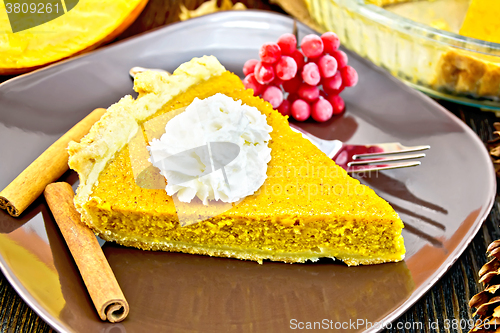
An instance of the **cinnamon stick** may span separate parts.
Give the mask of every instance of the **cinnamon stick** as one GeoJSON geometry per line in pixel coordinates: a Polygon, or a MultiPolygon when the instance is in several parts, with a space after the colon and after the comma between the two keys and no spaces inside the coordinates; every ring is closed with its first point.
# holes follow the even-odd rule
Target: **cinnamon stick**
{"type": "Polygon", "coordinates": [[[49,184],[46,188],[44,194],[47,202],[75,261],[96,309],[101,319],[113,322],[119,322],[125,319],[129,311],[129,306],[105,256],[94,234],[80,219],[80,215],[76,210],[73,203],[74,191],[69,183],[61,182],[49,184]]]}
{"type": "Polygon", "coordinates": [[[83,136],[87,134],[92,125],[105,113],[106,109],[96,109],[81,121],[73,127],[48,148],[3,190],[0,193],[0,209],[5,209],[11,215],[15,217],[19,216],[33,201],[41,195],[47,185],[55,181],[65,173],[68,169],[68,154],[66,150],[70,141],[79,141],[83,136]]]}

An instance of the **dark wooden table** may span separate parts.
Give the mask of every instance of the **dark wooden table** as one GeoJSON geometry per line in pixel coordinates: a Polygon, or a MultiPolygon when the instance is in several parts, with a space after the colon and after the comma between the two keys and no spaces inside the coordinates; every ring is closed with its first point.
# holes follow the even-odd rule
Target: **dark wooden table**
{"type": "MultiPolygon", "coordinates": [[[[478,234],[459,259],[435,286],[420,300],[395,322],[389,332],[422,332],[417,323],[424,323],[424,332],[467,332],[469,327],[464,323],[473,319],[472,312],[468,305],[468,301],[473,295],[482,290],[482,286],[478,282],[478,271],[486,261],[486,249],[490,242],[500,238],[499,222],[500,218],[500,197],[497,195],[493,208],[478,234]]],[[[30,309],[18,295],[0,272],[0,326],[1,332],[49,332],[53,331],[34,311],[30,309]]],[[[193,9],[200,5],[204,0],[165,1],[159,0],[150,0],[144,11],[138,18],[117,40],[123,39],[173,22],[178,21],[179,3],[184,3],[188,9],[193,9]]],[[[450,102],[438,101],[445,107],[471,127],[484,142],[493,138],[493,123],[498,120],[492,112],[485,112],[475,108],[458,105],[450,102]]],[[[249,8],[253,8],[283,12],[279,7],[270,4],[266,1],[250,0],[240,0],[249,8]]],[[[0,83],[8,78],[0,77],[0,83]]]]}

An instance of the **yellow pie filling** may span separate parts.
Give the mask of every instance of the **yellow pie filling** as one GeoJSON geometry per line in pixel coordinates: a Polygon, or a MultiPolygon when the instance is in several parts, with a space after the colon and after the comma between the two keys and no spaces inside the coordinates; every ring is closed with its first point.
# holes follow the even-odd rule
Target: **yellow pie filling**
{"type": "Polygon", "coordinates": [[[255,107],[266,115],[268,123],[273,129],[269,146],[272,150],[265,183],[255,194],[247,197],[238,203],[226,204],[218,214],[213,213],[221,203],[215,203],[205,206],[200,202],[178,203],[162,189],[148,189],[137,185],[132,168],[130,145],[126,145],[107,163],[93,187],[92,192],[81,208],[86,223],[103,239],[148,250],[178,251],[253,260],[260,262],[265,259],[293,262],[302,262],[323,257],[334,257],[352,265],[377,263],[403,260],[405,249],[401,232],[403,225],[397,214],[387,202],[380,198],[369,188],[350,176],[317,148],[299,134],[291,131],[286,118],[273,109],[270,104],[253,95],[251,90],[246,90],[238,77],[231,73],[225,72],[195,85],[172,99],[157,112],[143,121],[173,110],[189,105],[195,97],[204,98],[221,93],[255,107]],[[200,222],[182,226],[179,219],[180,215],[200,222]]]}

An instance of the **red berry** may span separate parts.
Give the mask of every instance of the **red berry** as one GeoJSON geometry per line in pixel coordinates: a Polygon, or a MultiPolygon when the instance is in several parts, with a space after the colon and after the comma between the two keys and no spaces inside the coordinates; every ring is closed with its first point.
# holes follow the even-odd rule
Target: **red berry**
{"type": "Polygon", "coordinates": [[[309,102],[313,102],[319,98],[320,92],[319,88],[316,86],[311,86],[305,83],[303,83],[300,87],[298,91],[298,93],[299,97],[309,102]]]}
{"type": "Polygon", "coordinates": [[[301,99],[297,99],[292,103],[291,110],[292,117],[299,121],[304,121],[309,118],[309,117],[311,113],[310,107],[308,103],[301,99]]]}
{"type": "Polygon", "coordinates": [[[323,122],[328,120],[332,117],[333,113],[333,108],[330,102],[325,99],[321,98],[320,98],[313,104],[312,109],[311,115],[313,119],[319,122],[323,122]]]}
{"type": "Polygon", "coordinates": [[[264,63],[272,64],[276,62],[280,59],[281,55],[281,50],[277,43],[266,43],[265,44],[264,43],[260,49],[259,54],[259,55],[261,59],[264,63]]]}
{"type": "Polygon", "coordinates": [[[256,65],[259,61],[256,59],[250,59],[246,61],[243,67],[243,74],[246,76],[251,73],[254,73],[254,70],[256,65]]]}
{"type": "Polygon", "coordinates": [[[320,57],[318,62],[318,66],[322,77],[324,78],[328,78],[334,76],[337,71],[337,62],[335,58],[329,55],[325,55],[321,57],[320,57]]]}
{"type": "Polygon", "coordinates": [[[257,81],[253,73],[251,73],[244,78],[243,83],[246,89],[252,89],[254,92],[254,96],[258,96],[263,90],[264,86],[258,82],[257,81]]]}
{"type": "Polygon", "coordinates": [[[344,52],[340,50],[337,50],[330,54],[337,60],[338,68],[339,69],[340,69],[346,66],[347,66],[348,60],[347,54],[344,52]]]}
{"type": "Polygon", "coordinates": [[[328,97],[328,101],[329,101],[333,109],[333,114],[338,114],[342,113],[345,109],[345,103],[343,99],[339,96],[337,95],[333,95],[328,97]]]}
{"type": "Polygon", "coordinates": [[[297,76],[288,81],[284,81],[282,85],[284,90],[289,93],[296,93],[299,89],[302,83],[302,78],[298,76],[297,76]]]}
{"type": "Polygon", "coordinates": [[[339,95],[345,88],[346,87],[342,84],[339,89],[329,89],[324,86],[323,87],[324,92],[329,96],[339,95]]]}
{"type": "Polygon", "coordinates": [[[283,100],[283,94],[281,90],[277,87],[273,86],[269,86],[264,92],[262,95],[262,98],[267,101],[272,105],[274,109],[277,109],[281,104],[283,100]]]}
{"type": "Polygon", "coordinates": [[[302,40],[301,45],[302,51],[306,57],[311,58],[319,57],[323,52],[324,47],[322,39],[319,36],[312,34],[308,35],[306,35],[302,40]]]}
{"type": "Polygon", "coordinates": [[[290,33],[285,33],[278,39],[277,43],[281,49],[282,55],[290,55],[296,50],[297,42],[295,35],[294,35],[290,33]]]}
{"type": "Polygon", "coordinates": [[[291,107],[290,109],[291,104],[290,101],[286,100],[283,100],[283,101],[279,107],[278,106],[278,111],[284,116],[289,116],[291,107]]]}
{"type": "Polygon", "coordinates": [[[342,80],[345,86],[350,87],[352,87],[356,85],[358,81],[358,75],[356,71],[353,67],[349,66],[345,66],[347,67],[342,68],[340,72],[341,72],[342,80]]]}
{"type": "Polygon", "coordinates": [[[299,70],[304,66],[305,62],[303,53],[300,50],[296,49],[290,56],[294,59],[297,65],[297,69],[299,70]]]}
{"type": "Polygon", "coordinates": [[[332,77],[323,79],[322,82],[323,87],[325,91],[327,91],[336,90],[340,88],[342,84],[342,78],[340,72],[338,72],[332,77]]]}
{"type": "Polygon", "coordinates": [[[280,60],[277,63],[275,67],[277,77],[285,81],[291,79],[296,76],[297,70],[297,64],[293,58],[289,56],[282,56],[280,60]]]}
{"type": "Polygon", "coordinates": [[[299,98],[298,94],[292,93],[293,94],[289,94],[287,98],[287,100],[291,103],[292,103],[297,100],[299,99],[299,98]]]}
{"type": "Polygon", "coordinates": [[[305,64],[302,73],[302,78],[307,84],[312,85],[317,85],[320,81],[321,78],[318,66],[313,62],[312,62],[305,64]]]}
{"type": "Polygon", "coordinates": [[[321,57],[309,58],[307,59],[307,63],[311,63],[312,62],[317,64],[318,66],[319,60],[322,57],[320,56],[321,57]]]}
{"type": "Polygon", "coordinates": [[[324,52],[328,53],[332,53],[338,49],[340,45],[340,40],[338,36],[333,32],[327,32],[322,35],[321,36],[324,46],[324,52]]]}
{"type": "Polygon", "coordinates": [[[275,76],[274,80],[272,81],[271,85],[278,87],[280,87],[283,83],[284,81],[275,76]]]}
{"type": "Polygon", "coordinates": [[[262,62],[258,62],[256,65],[254,70],[255,78],[260,84],[268,84],[272,82],[274,80],[275,76],[273,66],[262,62]]]}

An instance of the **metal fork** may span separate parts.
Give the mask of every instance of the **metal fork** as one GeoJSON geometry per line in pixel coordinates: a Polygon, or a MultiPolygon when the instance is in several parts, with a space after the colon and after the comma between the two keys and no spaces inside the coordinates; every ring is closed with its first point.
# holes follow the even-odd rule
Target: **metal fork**
{"type": "Polygon", "coordinates": [[[340,166],[345,169],[348,173],[356,173],[367,172],[417,166],[422,163],[419,161],[407,161],[425,157],[425,153],[408,154],[429,149],[430,145],[423,145],[408,147],[396,142],[394,143],[388,143],[364,145],[356,145],[346,144],[338,140],[327,140],[321,139],[290,123],[291,130],[301,134],[340,166]]]}

